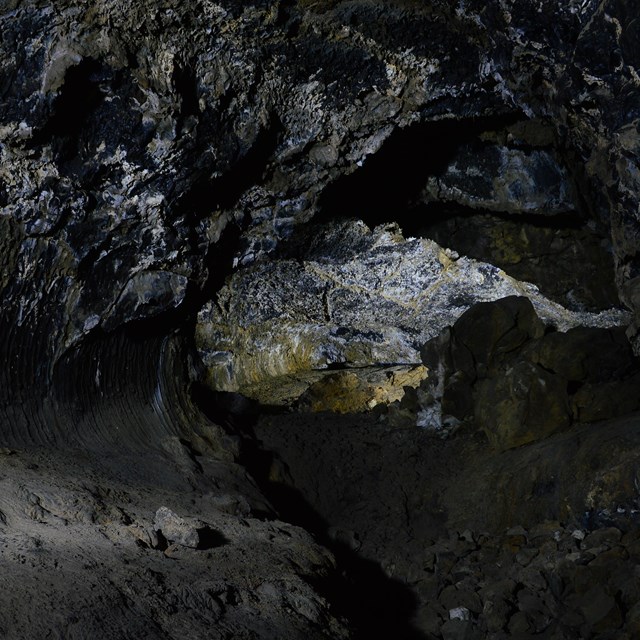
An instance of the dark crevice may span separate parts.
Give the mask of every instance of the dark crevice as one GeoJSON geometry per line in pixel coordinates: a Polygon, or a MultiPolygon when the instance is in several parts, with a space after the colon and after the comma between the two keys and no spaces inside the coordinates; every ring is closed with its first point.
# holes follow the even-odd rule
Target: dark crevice
{"type": "Polygon", "coordinates": [[[567,212],[550,216],[531,213],[523,213],[513,214],[488,209],[474,208],[455,203],[439,202],[425,204],[417,204],[414,209],[416,220],[413,232],[419,237],[431,238],[431,228],[454,217],[462,219],[477,216],[485,216],[497,221],[515,223],[523,225],[529,225],[540,229],[563,230],[578,230],[585,227],[584,218],[578,211],[567,212]]]}
{"type": "Polygon", "coordinates": [[[523,120],[523,115],[518,113],[499,116],[420,123],[393,132],[378,151],[366,159],[362,167],[350,174],[339,178],[325,190],[319,201],[319,213],[314,220],[323,221],[343,217],[358,217],[371,227],[393,220],[397,222],[407,234],[415,234],[420,221],[416,219],[414,203],[429,177],[443,172],[453,158],[460,145],[472,141],[482,132],[502,129],[511,124],[523,120]]]}
{"type": "Polygon", "coordinates": [[[76,152],[79,137],[84,123],[87,119],[100,105],[105,97],[100,88],[100,82],[105,79],[105,70],[99,62],[93,59],[88,58],[83,60],[77,65],[67,70],[63,86],[53,104],[53,115],[49,120],[47,124],[32,140],[31,145],[39,146],[49,141],[53,141],[59,162],[67,160],[76,152]]]}
{"type": "Polygon", "coordinates": [[[127,159],[131,162],[141,162],[145,157],[147,145],[153,134],[153,127],[144,125],[138,105],[142,100],[141,90],[128,69],[116,69],[94,58],[86,58],[66,71],[64,81],[51,106],[51,114],[43,127],[37,131],[29,142],[31,148],[50,145],[61,175],[77,180],[85,190],[98,185],[103,178],[117,169],[102,164],[101,159],[114,153],[119,146],[127,147],[127,159]]]}
{"type": "Polygon", "coordinates": [[[182,126],[187,118],[191,116],[196,116],[200,113],[198,89],[198,84],[195,70],[191,64],[186,64],[181,66],[177,65],[174,70],[173,77],[173,83],[176,91],[180,98],[180,107],[176,127],[178,131],[182,129],[182,126]]]}
{"type": "Polygon", "coordinates": [[[205,416],[214,423],[220,425],[229,432],[246,435],[254,439],[253,425],[259,414],[260,408],[256,402],[240,394],[231,392],[212,391],[209,387],[196,381],[191,387],[191,397],[194,403],[205,416]]]}
{"type": "Polygon", "coordinates": [[[278,463],[287,477],[286,466],[270,452],[264,450],[255,438],[246,438],[239,461],[256,480],[261,490],[277,511],[281,519],[303,528],[313,534],[319,543],[331,550],[337,560],[337,569],[330,576],[312,580],[313,586],[332,604],[334,615],[349,619],[353,640],[368,640],[375,637],[386,637],[401,640],[425,640],[425,635],[413,627],[411,621],[418,607],[417,597],[405,583],[387,576],[378,563],[363,558],[345,544],[333,539],[328,535],[329,523],[316,511],[303,494],[288,482],[274,482],[269,479],[274,463],[278,463]]]}
{"type": "Polygon", "coordinates": [[[253,185],[260,183],[269,160],[275,151],[280,141],[283,127],[278,118],[274,116],[268,125],[262,129],[251,146],[222,176],[213,178],[208,175],[204,174],[194,181],[192,185],[178,200],[175,205],[177,211],[187,210],[197,221],[217,210],[226,210],[232,208],[245,191],[253,185]]]}

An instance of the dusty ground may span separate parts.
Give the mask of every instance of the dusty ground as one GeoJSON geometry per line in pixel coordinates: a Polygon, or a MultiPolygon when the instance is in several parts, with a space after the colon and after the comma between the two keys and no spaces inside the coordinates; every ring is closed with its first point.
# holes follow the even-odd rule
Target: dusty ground
{"type": "Polygon", "coordinates": [[[50,638],[78,639],[171,638],[346,638],[346,630],[330,613],[328,603],[309,583],[320,583],[333,573],[333,557],[303,530],[277,519],[239,465],[197,458],[188,469],[159,454],[97,456],[80,451],[4,450],[0,456],[0,636],[8,640],[50,638]],[[163,522],[155,515],[164,506],[171,511],[163,522]]]}
{"type": "Polygon", "coordinates": [[[640,539],[637,466],[640,424],[638,415],[572,429],[548,439],[507,452],[493,453],[484,437],[468,425],[446,436],[422,429],[393,427],[382,412],[344,415],[288,413],[264,414],[253,427],[257,440],[245,431],[240,464],[200,455],[176,438],[161,449],[135,453],[4,447],[0,453],[0,636],[9,640],[27,638],[214,638],[227,639],[370,638],[376,635],[413,640],[472,638],[632,639],[640,630],[640,539]]]}

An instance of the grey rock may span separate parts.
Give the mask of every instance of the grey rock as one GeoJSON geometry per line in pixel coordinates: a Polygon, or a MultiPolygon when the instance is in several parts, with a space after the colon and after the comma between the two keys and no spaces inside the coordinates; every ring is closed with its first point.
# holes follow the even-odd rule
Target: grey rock
{"type": "Polygon", "coordinates": [[[154,519],[154,526],[157,531],[161,533],[168,542],[173,542],[188,547],[196,549],[201,544],[200,535],[198,530],[204,527],[202,523],[185,520],[166,507],[160,507],[156,512],[154,519]]]}
{"type": "Polygon", "coordinates": [[[487,144],[480,146],[463,145],[441,175],[431,178],[421,196],[424,201],[454,202],[462,206],[515,214],[529,213],[551,215],[567,212],[574,207],[569,178],[566,171],[548,151],[542,150],[525,151],[487,144]]]}
{"type": "Polygon", "coordinates": [[[478,637],[470,620],[452,619],[445,622],[442,626],[441,630],[442,638],[445,640],[471,640],[478,637]]]}
{"type": "MultiPolygon", "coordinates": [[[[431,290],[437,332],[474,301],[523,292],[531,296],[540,318],[564,330],[577,324],[626,325],[636,351],[640,346],[640,245],[637,100],[638,30],[635,5],[627,0],[555,2],[540,11],[530,2],[466,0],[462,3],[268,2],[143,0],[92,4],[73,0],[26,2],[7,0],[0,10],[0,428],[3,445],[21,452],[2,460],[3,561],[10,569],[0,572],[0,635],[9,638],[61,635],[72,637],[174,637],[343,638],[350,632],[311,585],[331,572],[332,560],[302,531],[206,507],[210,495],[244,495],[250,504],[266,504],[237,463],[238,445],[194,406],[201,362],[189,349],[197,313],[214,314],[222,281],[265,283],[271,268],[284,275],[263,297],[278,312],[263,322],[301,321],[302,342],[322,345],[302,364],[377,362],[390,356],[414,361],[426,326],[414,307],[416,285],[438,285],[445,271],[460,289],[431,290]],[[611,251],[617,294],[634,316],[616,311],[595,317],[566,312],[564,306],[548,304],[532,286],[505,277],[496,264],[443,254],[425,239],[394,243],[417,252],[407,272],[394,269],[403,252],[358,231],[313,254],[286,254],[312,217],[357,216],[372,226],[421,213],[420,192],[439,177],[444,197],[429,206],[451,206],[457,182],[448,166],[474,165],[469,148],[480,134],[487,143],[474,166],[509,168],[501,183],[480,179],[479,193],[464,192],[458,200],[516,211],[532,206],[549,213],[576,206],[570,218],[611,251]],[[144,537],[150,504],[188,504],[194,519],[213,523],[234,543],[200,553],[178,545],[172,562],[148,548],[154,536],[144,537]],[[339,287],[326,298],[339,312],[332,334],[325,316],[324,284],[337,278],[339,287]],[[500,134],[505,118],[518,124],[500,134]],[[394,299],[379,295],[387,285],[394,299]]],[[[401,496],[366,516],[377,520],[388,508],[404,535],[387,535],[402,546],[422,521],[434,537],[439,519],[471,520],[492,511],[497,528],[508,518],[563,518],[589,511],[595,519],[633,508],[637,461],[633,421],[607,421],[608,439],[578,428],[508,454],[518,473],[507,474],[492,451],[467,473],[447,476],[450,501],[441,502],[438,472],[413,469],[408,461],[451,443],[460,461],[468,453],[464,427],[448,441],[404,440],[406,434],[377,423],[365,460],[384,450],[375,479],[391,475],[388,459],[400,451],[410,481],[404,494],[391,482],[378,485],[401,496]]],[[[436,564],[444,582],[473,576],[470,556],[443,550],[436,564]]],[[[234,364],[234,355],[216,339],[200,344],[205,365],[234,364]]],[[[289,357],[269,357],[274,331],[248,342],[264,370],[289,357]]],[[[591,411],[581,396],[574,402],[579,419],[611,411],[602,399],[591,411]]],[[[607,380],[583,379],[585,397],[608,395],[607,380]]],[[[614,607],[595,623],[611,635],[620,617],[614,607]]],[[[561,545],[541,543],[539,563],[552,562],[561,545]]],[[[584,587],[605,569],[596,565],[584,574],[584,587]]],[[[455,379],[455,398],[467,398],[464,379],[455,379]]],[[[448,620],[447,633],[466,633],[469,628],[448,620]]],[[[630,397],[637,380],[618,377],[630,397]]],[[[290,346],[300,337],[295,328],[282,334],[290,346]]],[[[363,540],[364,554],[384,542],[363,540]]],[[[351,482],[358,503],[363,485],[351,482]]],[[[164,528],[182,525],[172,514],[164,528]]],[[[375,531],[342,523],[343,530],[375,531]]],[[[250,308],[244,316],[262,321],[250,308]]]]}
{"type": "MultiPolygon", "coordinates": [[[[323,369],[331,365],[358,367],[394,363],[417,363],[420,346],[454,321],[475,303],[522,294],[530,297],[544,321],[564,328],[583,322],[596,324],[613,322],[624,317],[614,311],[602,315],[571,312],[545,298],[531,285],[515,281],[489,265],[452,254],[429,240],[405,239],[396,225],[379,226],[371,232],[362,221],[348,221],[338,224],[311,228],[296,240],[302,247],[281,247],[281,258],[257,263],[236,271],[214,301],[205,305],[199,314],[196,329],[197,346],[207,369],[207,381],[213,388],[252,394],[252,385],[305,370],[323,369]]],[[[489,337],[480,332],[478,343],[492,344],[489,337]]]]}

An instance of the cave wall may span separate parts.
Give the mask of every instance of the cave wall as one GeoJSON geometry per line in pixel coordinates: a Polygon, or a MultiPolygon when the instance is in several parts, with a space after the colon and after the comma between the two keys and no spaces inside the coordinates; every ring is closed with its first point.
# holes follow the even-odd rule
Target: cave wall
{"type": "MultiPolygon", "coordinates": [[[[247,265],[266,255],[317,213],[330,217],[339,197],[322,196],[346,176],[358,176],[376,156],[383,160],[375,175],[396,180],[398,151],[425,159],[403,163],[412,169],[402,187],[405,201],[429,190],[429,180],[463,151],[469,136],[454,133],[481,119],[521,122],[533,119],[545,121],[553,153],[570,179],[580,220],[600,230],[612,253],[618,295],[634,311],[640,304],[638,294],[637,22],[627,1],[571,2],[549,6],[536,2],[392,2],[194,2],[67,2],[8,2],[1,16],[0,73],[1,336],[3,424],[36,440],[57,438],[65,420],[47,422],[39,413],[47,397],[68,406],[59,378],[72,353],[90,353],[81,345],[116,339],[132,325],[184,330],[189,334],[197,312],[219,287],[234,264],[247,265]],[[429,125],[423,136],[413,127],[429,125]]],[[[91,375],[90,355],[76,365],[91,375]]],[[[118,389],[102,388],[102,393],[118,397],[118,389]]]]}

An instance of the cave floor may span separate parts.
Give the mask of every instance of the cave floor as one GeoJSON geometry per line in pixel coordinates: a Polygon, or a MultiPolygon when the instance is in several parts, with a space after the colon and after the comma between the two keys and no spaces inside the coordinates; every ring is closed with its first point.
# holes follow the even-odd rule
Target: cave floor
{"type": "Polygon", "coordinates": [[[246,437],[244,459],[235,462],[197,453],[178,438],[143,453],[19,448],[0,449],[0,638],[255,638],[266,639],[395,637],[414,640],[472,638],[636,638],[640,632],[640,528],[637,522],[637,454],[640,443],[640,417],[636,414],[603,423],[577,426],[537,443],[500,453],[491,450],[485,438],[467,424],[445,437],[423,429],[394,427],[374,412],[347,415],[284,412],[264,414],[253,426],[255,437],[246,437]]]}
{"type": "Polygon", "coordinates": [[[441,638],[637,638],[640,595],[640,530],[638,523],[637,459],[640,442],[640,418],[637,414],[596,424],[580,425],[545,440],[504,452],[492,451],[485,437],[468,424],[447,435],[414,427],[395,428],[379,413],[342,415],[327,413],[284,413],[262,417],[254,430],[264,449],[275,453],[270,469],[271,493],[284,518],[319,533],[321,538],[351,572],[361,622],[370,632],[383,628],[391,634],[400,622],[393,610],[407,617],[406,637],[441,638]]]}
{"type": "Polygon", "coordinates": [[[148,450],[145,455],[44,449],[4,449],[0,451],[0,637],[6,640],[52,638],[70,639],[299,638],[348,637],[343,624],[331,615],[327,602],[310,583],[319,583],[334,571],[332,555],[302,529],[278,520],[242,467],[230,462],[179,454],[180,443],[174,443],[174,455],[148,450]]]}

